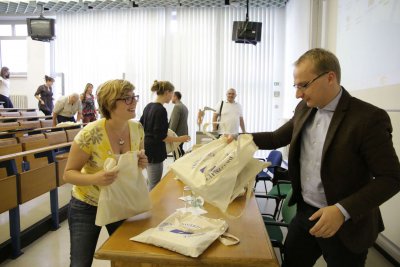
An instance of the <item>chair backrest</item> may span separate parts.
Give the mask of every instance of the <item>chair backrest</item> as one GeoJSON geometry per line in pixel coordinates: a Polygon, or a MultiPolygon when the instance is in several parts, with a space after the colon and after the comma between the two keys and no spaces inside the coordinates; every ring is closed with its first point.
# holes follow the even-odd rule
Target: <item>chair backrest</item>
{"type": "Polygon", "coordinates": [[[0,122],[0,131],[6,131],[15,129],[19,128],[19,123],[17,122],[0,122]]]}
{"type": "Polygon", "coordinates": [[[15,138],[1,138],[0,141],[0,147],[16,144],[18,143],[17,139],[15,138]]]}
{"type": "MultiPolygon", "coordinates": [[[[29,162],[31,171],[33,169],[37,169],[41,167],[47,166],[49,164],[48,161],[47,157],[41,157],[37,158],[32,154],[24,157],[25,161],[29,162]]],[[[23,143],[22,145],[23,151],[33,150],[34,149],[43,148],[49,146],[49,144],[48,140],[43,138],[44,139],[29,140],[23,143]]]]}
{"type": "Polygon", "coordinates": [[[0,112],[0,116],[3,117],[20,117],[20,112],[0,112]]]}
{"type": "Polygon", "coordinates": [[[67,141],[70,142],[74,140],[74,138],[78,133],[81,129],[82,128],[77,128],[75,129],[67,129],[66,131],[67,137],[67,141]]]}
{"type": "Polygon", "coordinates": [[[274,173],[274,166],[281,166],[282,162],[282,153],[280,151],[276,150],[272,150],[269,154],[266,161],[271,162],[271,167],[267,169],[272,173],[274,173]]]}
{"type": "Polygon", "coordinates": [[[284,201],[282,205],[282,217],[284,222],[286,223],[290,223],[294,217],[296,213],[297,205],[289,206],[288,204],[292,195],[292,190],[293,189],[289,190],[284,201]]]}
{"type": "Polygon", "coordinates": [[[53,121],[51,120],[40,120],[40,124],[42,128],[48,127],[52,127],[53,125],[53,121]]]}
{"type": "Polygon", "coordinates": [[[49,142],[49,145],[52,145],[59,144],[67,142],[67,138],[66,133],[63,129],[63,131],[50,132],[46,132],[45,135],[49,142]]]}
{"type": "Polygon", "coordinates": [[[18,122],[20,123],[20,128],[23,129],[31,129],[40,128],[40,123],[37,119],[37,121],[22,121],[18,122]]]}
{"type": "Polygon", "coordinates": [[[23,143],[39,140],[41,139],[45,139],[45,137],[43,133],[38,134],[30,135],[18,137],[17,138],[19,141],[19,143],[23,143]]]}
{"type": "Polygon", "coordinates": [[[38,115],[36,111],[20,111],[21,116],[24,117],[37,117],[38,115]]]}
{"type": "MultiPolygon", "coordinates": [[[[0,147],[0,156],[3,156],[16,153],[23,151],[22,150],[21,144],[17,143],[15,143],[6,145],[0,147]]],[[[21,156],[19,157],[15,157],[15,161],[17,169],[17,170],[20,174],[22,171],[22,158],[21,156]]],[[[0,179],[8,176],[7,173],[6,168],[0,168],[0,179]]],[[[15,142],[16,142],[16,139],[14,137],[15,142]]]]}

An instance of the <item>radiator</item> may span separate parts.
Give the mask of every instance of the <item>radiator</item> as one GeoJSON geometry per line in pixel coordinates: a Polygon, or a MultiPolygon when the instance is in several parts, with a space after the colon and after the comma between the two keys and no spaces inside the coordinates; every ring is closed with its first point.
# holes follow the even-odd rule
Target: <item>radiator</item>
{"type": "Polygon", "coordinates": [[[27,96],[23,95],[10,95],[10,98],[13,104],[14,108],[27,108],[28,104],[28,101],[27,96]]]}

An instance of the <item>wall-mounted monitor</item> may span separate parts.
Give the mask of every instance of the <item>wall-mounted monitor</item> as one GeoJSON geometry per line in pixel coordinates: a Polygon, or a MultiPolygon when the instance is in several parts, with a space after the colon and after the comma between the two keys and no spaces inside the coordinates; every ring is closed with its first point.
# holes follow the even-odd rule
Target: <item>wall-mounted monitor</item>
{"type": "Polygon", "coordinates": [[[236,42],[237,43],[246,43],[256,45],[258,41],[259,43],[261,40],[261,34],[262,24],[261,22],[241,21],[234,21],[233,25],[232,36],[232,40],[236,42]]]}
{"type": "Polygon", "coordinates": [[[48,41],[46,42],[53,40],[55,37],[55,19],[45,18],[42,17],[38,18],[27,18],[27,22],[28,34],[33,40],[44,41],[48,41]]]}

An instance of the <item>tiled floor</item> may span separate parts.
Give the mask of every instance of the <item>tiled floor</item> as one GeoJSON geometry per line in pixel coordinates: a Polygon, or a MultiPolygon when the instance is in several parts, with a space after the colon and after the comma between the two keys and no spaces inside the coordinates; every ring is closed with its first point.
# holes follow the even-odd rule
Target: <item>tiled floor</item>
{"type": "MultiPolygon", "coordinates": [[[[61,225],[60,229],[56,231],[48,233],[27,247],[23,249],[24,254],[14,260],[7,260],[0,265],[10,267],[65,267],[69,266],[69,234],[68,225],[65,220],[61,225]]],[[[23,229],[31,222],[35,222],[43,214],[47,214],[49,207],[47,201],[48,197],[45,195],[32,201],[28,205],[24,204],[21,208],[21,215],[23,219],[21,223],[23,229]]],[[[386,267],[393,266],[379,253],[374,249],[370,249],[367,260],[366,267],[386,267]]],[[[7,220],[8,214],[4,213],[0,215],[0,236],[4,239],[8,239],[8,229],[7,220]]],[[[68,201],[69,197],[70,186],[65,186],[60,189],[60,206],[68,201]]],[[[93,267],[106,267],[110,266],[109,261],[94,260],[93,267]]],[[[108,238],[107,231],[103,228],[99,238],[98,247],[108,238]]],[[[264,211],[271,211],[271,208],[266,201],[259,201],[259,207],[264,211]]],[[[315,266],[320,267],[327,265],[321,257],[315,266]]],[[[257,190],[262,190],[263,186],[260,184],[257,190]]],[[[164,173],[169,169],[164,167],[164,173]]],[[[167,164],[172,161],[169,157],[167,164]]],[[[4,241],[0,239],[0,243],[4,241]]],[[[278,251],[275,252],[279,255],[278,251]]]]}

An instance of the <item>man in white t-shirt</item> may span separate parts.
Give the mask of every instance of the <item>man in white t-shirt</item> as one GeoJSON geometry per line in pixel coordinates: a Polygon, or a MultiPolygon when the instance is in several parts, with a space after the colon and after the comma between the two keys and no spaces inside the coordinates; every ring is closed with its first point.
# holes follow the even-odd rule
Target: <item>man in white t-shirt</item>
{"type": "Polygon", "coordinates": [[[227,99],[226,101],[222,101],[216,104],[215,109],[216,111],[213,116],[213,130],[218,132],[220,134],[233,134],[235,135],[239,133],[239,125],[243,133],[245,133],[245,126],[243,118],[243,113],[241,105],[235,101],[236,95],[236,89],[231,88],[226,92],[227,99]],[[217,121],[221,123],[218,127],[217,121]]]}

